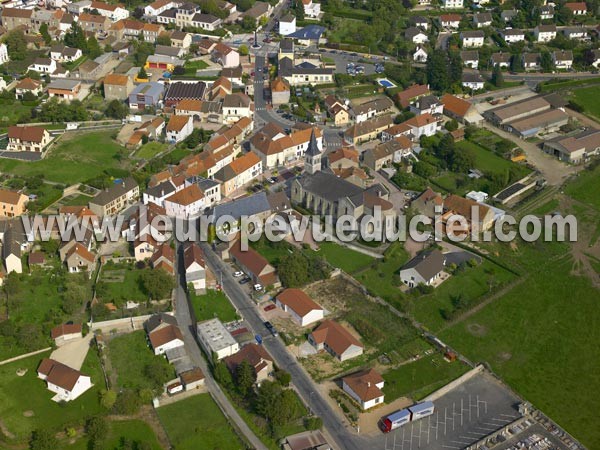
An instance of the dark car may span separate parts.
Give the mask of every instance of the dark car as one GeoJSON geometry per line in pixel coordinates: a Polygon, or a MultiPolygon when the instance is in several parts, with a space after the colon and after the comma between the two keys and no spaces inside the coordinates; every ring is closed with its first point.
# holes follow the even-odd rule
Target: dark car
{"type": "Polygon", "coordinates": [[[276,337],[278,336],[278,332],[277,331],[274,327],[272,323],[268,321],[264,322],[264,324],[267,329],[272,335],[276,337]]]}
{"type": "Polygon", "coordinates": [[[245,277],[243,278],[239,281],[240,286],[241,285],[247,284],[250,280],[250,278],[246,277],[245,277]]]}

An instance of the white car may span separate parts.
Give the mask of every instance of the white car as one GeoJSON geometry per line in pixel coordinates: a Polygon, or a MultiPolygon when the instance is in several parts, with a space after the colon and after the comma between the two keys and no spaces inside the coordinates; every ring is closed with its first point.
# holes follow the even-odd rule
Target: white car
{"type": "Polygon", "coordinates": [[[244,275],[243,272],[239,271],[235,271],[237,272],[234,272],[233,276],[237,278],[242,276],[244,275]]]}
{"type": "Polygon", "coordinates": [[[254,286],[254,290],[257,291],[261,291],[263,290],[263,286],[260,284],[255,284],[254,286]]]}

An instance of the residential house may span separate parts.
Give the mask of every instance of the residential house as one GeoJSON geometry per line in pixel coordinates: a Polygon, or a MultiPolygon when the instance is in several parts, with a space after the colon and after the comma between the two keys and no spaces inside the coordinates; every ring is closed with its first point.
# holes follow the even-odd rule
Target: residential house
{"type": "Polygon", "coordinates": [[[474,91],[480,90],[484,88],[485,81],[479,73],[466,73],[462,75],[462,86],[466,88],[470,89],[474,91]]]}
{"type": "Polygon", "coordinates": [[[193,120],[191,116],[179,116],[173,115],[169,120],[166,129],[166,140],[171,143],[177,143],[185,140],[188,136],[192,134],[194,128],[193,125],[193,120]]]}
{"type": "Polygon", "coordinates": [[[254,111],[254,104],[248,95],[240,92],[236,92],[225,96],[223,100],[222,107],[223,120],[225,124],[232,124],[238,121],[242,118],[252,118],[254,111]]]}
{"type": "Polygon", "coordinates": [[[150,259],[150,264],[153,269],[161,269],[165,270],[168,274],[173,275],[175,274],[175,251],[168,242],[165,242],[160,245],[152,255],[150,259]]]}
{"type": "Polygon", "coordinates": [[[552,24],[547,25],[539,25],[535,27],[534,32],[535,42],[548,42],[556,38],[557,28],[556,30],[556,25],[552,24]]]}
{"type": "Polygon", "coordinates": [[[103,83],[104,93],[104,97],[107,101],[114,100],[123,100],[127,99],[134,88],[133,80],[128,75],[120,74],[116,74],[108,74],[104,79],[103,83]]]}
{"type": "Polygon", "coordinates": [[[80,339],[83,337],[81,324],[62,324],[55,327],[51,329],[51,337],[54,341],[56,346],[59,347],[65,344],[74,340],[80,339]]]}
{"type": "Polygon", "coordinates": [[[359,161],[359,154],[357,150],[352,147],[341,147],[327,154],[327,161],[328,159],[327,167],[334,169],[343,169],[351,167],[358,167],[359,161]]]}
{"type": "Polygon", "coordinates": [[[443,28],[458,29],[460,25],[461,17],[459,14],[443,14],[439,16],[439,20],[440,24],[443,28]]]}
{"type": "Polygon", "coordinates": [[[14,8],[8,7],[4,7],[1,12],[2,25],[8,33],[9,32],[18,28],[22,29],[27,30],[31,27],[31,21],[33,13],[33,9],[14,8]]]}
{"type": "Polygon", "coordinates": [[[304,13],[305,17],[310,18],[319,18],[319,17],[321,13],[321,7],[320,3],[316,3],[311,0],[302,0],[302,2],[304,9],[304,13]]]}
{"type": "Polygon", "coordinates": [[[233,376],[235,376],[237,368],[242,362],[247,362],[252,368],[256,376],[256,384],[260,385],[262,381],[266,380],[273,371],[273,360],[263,346],[255,343],[251,343],[244,346],[236,353],[223,359],[225,364],[233,376]]]}
{"type": "Polygon", "coordinates": [[[384,380],[380,374],[373,369],[367,369],[342,377],[342,389],[356,401],[363,411],[384,403],[384,394],[382,390],[384,385],[384,380]]]}
{"type": "Polygon", "coordinates": [[[506,23],[511,22],[512,22],[514,18],[518,15],[518,11],[515,9],[509,9],[507,10],[503,10],[501,13],[501,20],[506,23]]]}
{"type": "Polygon", "coordinates": [[[296,17],[291,14],[287,14],[279,19],[279,35],[286,36],[295,32],[296,32],[296,17]]]}
{"type": "Polygon", "coordinates": [[[510,68],[511,56],[509,53],[498,52],[491,54],[490,61],[490,65],[493,67],[498,66],[501,68],[510,68]]]}
{"type": "Polygon", "coordinates": [[[154,43],[160,35],[164,30],[163,26],[159,24],[149,23],[144,23],[142,29],[143,40],[146,42],[154,43]]]}
{"type": "Polygon", "coordinates": [[[51,137],[46,129],[38,126],[10,126],[8,129],[8,143],[5,151],[24,152],[31,152],[44,153],[46,146],[51,142],[51,137]]]}
{"type": "Polygon", "coordinates": [[[116,22],[123,19],[127,19],[129,16],[129,11],[123,5],[117,4],[110,4],[98,1],[92,1],[90,5],[87,9],[92,12],[95,11],[101,15],[101,16],[109,18],[112,22],[116,22]]]}
{"type": "Polygon", "coordinates": [[[73,48],[62,45],[56,45],[51,48],[50,53],[50,58],[55,61],[60,62],[71,62],[81,58],[82,54],[81,50],[77,48],[73,48]]]}
{"type": "Polygon", "coordinates": [[[29,71],[34,71],[43,74],[53,74],[57,69],[57,65],[56,61],[50,58],[46,58],[38,57],[34,61],[27,69],[29,71]]]}
{"type": "Polygon", "coordinates": [[[303,327],[323,319],[324,315],[324,311],[322,307],[312,300],[306,293],[299,289],[292,288],[288,288],[276,296],[276,305],[286,312],[290,314],[293,320],[299,325],[303,327]]]}
{"type": "Polygon", "coordinates": [[[591,61],[592,61],[591,65],[596,68],[600,67],[600,50],[596,49],[594,49],[590,51],[591,61]]]}
{"type": "Polygon", "coordinates": [[[570,10],[574,16],[586,15],[587,13],[587,4],[584,2],[568,2],[564,4],[564,7],[570,10]]]}
{"type": "Polygon", "coordinates": [[[404,90],[394,96],[394,101],[403,109],[407,108],[412,102],[425,95],[430,95],[429,85],[423,85],[415,84],[404,90]]]}
{"type": "Polygon", "coordinates": [[[121,180],[117,180],[108,188],[97,194],[89,203],[89,209],[99,217],[109,215],[113,215],[119,212],[133,201],[139,199],[140,193],[138,184],[133,178],[128,177],[121,180]]]}
{"type": "Polygon", "coordinates": [[[167,216],[184,219],[190,219],[198,216],[203,210],[205,206],[204,195],[197,184],[193,184],[178,191],[165,199],[164,204],[167,216]]]}
{"type": "Polygon", "coordinates": [[[96,15],[87,13],[83,13],[79,15],[77,23],[79,24],[84,31],[95,34],[107,34],[112,24],[112,23],[108,17],[100,15],[96,15]]]}
{"type": "Polygon", "coordinates": [[[573,52],[570,50],[557,50],[552,52],[552,60],[554,64],[557,69],[570,70],[573,64],[573,52]]]}
{"type": "Polygon", "coordinates": [[[192,35],[189,33],[177,30],[173,30],[169,35],[171,42],[171,46],[178,48],[185,49],[183,50],[188,50],[191,45],[192,41],[192,35]]]}
{"type": "Polygon", "coordinates": [[[394,105],[392,101],[389,97],[380,97],[373,100],[357,105],[351,107],[351,117],[357,124],[370,119],[376,116],[390,112],[394,105]]]}
{"type": "Polygon", "coordinates": [[[413,104],[410,104],[409,111],[417,115],[425,114],[427,113],[433,116],[438,116],[443,114],[443,105],[437,97],[432,95],[428,95],[420,98],[413,104]]]}
{"type": "Polygon", "coordinates": [[[149,4],[144,7],[144,15],[149,16],[153,16],[155,17],[168,10],[174,8],[178,7],[181,3],[179,1],[169,0],[157,0],[149,4]]]}
{"type": "Polygon", "coordinates": [[[308,341],[318,350],[326,350],[334,357],[343,362],[349,359],[362,355],[364,348],[358,339],[351,334],[348,330],[338,323],[332,320],[325,320],[308,335],[308,341]]]}
{"type": "Polygon", "coordinates": [[[399,163],[404,158],[411,154],[411,149],[412,145],[410,139],[405,136],[400,136],[371,148],[364,151],[362,155],[364,165],[374,171],[378,171],[387,166],[389,166],[393,163],[399,163]]]}
{"type": "Polygon", "coordinates": [[[215,357],[219,360],[237,353],[240,349],[239,344],[219,319],[214,319],[204,321],[197,324],[197,336],[200,343],[207,356],[211,357],[215,357]]]}
{"type": "Polygon", "coordinates": [[[21,80],[16,84],[15,89],[15,95],[16,99],[21,100],[23,99],[25,94],[29,92],[35,96],[39,96],[43,91],[43,83],[40,81],[34,80],[28,77],[21,80]]]}
{"type": "Polygon", "coordinates": [[[464,31],[460,33],[460,37],[463,48],[478,48],[483,46],[485,39],[485,35],[483,31],[480,30],[476,31],[464,31]]]}
{"type": "Polygon", "coordinates": [[[284,79],[280,77],[276,77],[271,83],[271,93],[272,105],[276,106],[284,104],[288,104],[290,99],[290,86],[288,82],[284,79]]]}
{"type": "Polygon", "coordinates": [[[245,251],[241,249],[241,243],[239,239],[234,242],[229,251],[229,254],[232,260],[252,281],[266,287],[270,286],[277,287],[280,285],[275,268],[260,254],[250,247],[245,251]]]}
{"type": "Polygon", "coordinates": [[[363,122],[351,126],[351,127],[344,131],[344,141],[349,144],[356,145],[375,139],[383,131],[391,126],[393,122],[391,115],[381,115],[363,122]]]}
{"type": "Polygon", "coordinates": [[[422,136],[431,136],[435,135],[440,128],[440,124],[438,118],[435,117],[428,113],[426,113],[414,117],[402,123],[410,128],[411,134],[414,140],[418,141],[422,136]]]}
{"type": "Polygon", "coordinates": [[[203,252],[199,246],[195,243],[186,243],[184,247],[183,257],[186,285],[191,285],[196,293],[204,292],[206,288],[206,265],[203,252]]]}
{"type": "Polygon", "coordinates": [[[157,107],[164,93],[165,86],[161,83],[153,82],[144,83],[138,84],[129,95],[129,108],[134,109],[142,110],[148,107],[157,107]]]}
{"type": "Polygon", "coordinates": [[[87,271],[90,275],[95,264],[95,256],[83,245],[79,243],[75,243],[67,253],[65,260],[69,273],[77,273],[87,271]]]}
{"type": "Polygon", "coordinates": [[[2,257],[4,265],[5,273],[8,274],[12,272],[21,273],[23,272],[22,257],[22,242],[23,240],[18,231],[13,225],[9,225],[7,230],[4,233],[2,240],[2,257]]]}
{"type": "Polygon", "coordinates": [[[166,56],[172,58],[181,58],[188,52],[184,48],[162,45],[155,45],[155,50],[154,55],[166,56]]]}
{"type": "MultiPolygon", "coordinates": [[[[281,128],[273,123],[269,123],[262,128],[250,139],[250,149],[261,158],[263,168],[272,168],[284,163],[294,161],[303,157],[308,147],[313,127],[311,127],[299,130],[295,129],[289,135],[281,128]]],[[[323,147],[323,138],[321,130],[316,127],[315,134],[317,145],[321,151],[323,147]]]]}
{"type": "Polygon", "coordinates": [[[164,355],[167,351],[184,346],[184,338],[175,320],[175,324],[164,322],[160,324],[148,332],[148,338],[149,340],[155,355],[164,355]]]}
{"type": "Polygon", "coordinates": [[[211,53],[211,60],[219,64],[225,68],[234,68],[240,66],[240,60],[239,53],[231,47],[225,44],[221,43],[217,43],[211,53]]]}
{"type": "Polygon", "coordinates": [[[553,5],[551,4],[547,4],[549,5],[543,5],[539,7],[539,13],[541,20],[550,20],[554,18],[554,16],[555,10],[553,5]]]}
{"type": "Polygon", "coordinates": [[[441,214],[443,205],[443,197],[438,193],[428,187],[427,189],[422,192],[411,202],[410,206],[419,213],[433,219],[436,214],[441,214]]]}
{"type": "Polygon", "coordinates": [[[41,362],[37,370],[37,377],[47,382],[47,389],[56,394],[52,399],[54,402],[68,402],[76,399],[92,387],[91,378],[72,368],[52,359],[45,358],[41,362]]]}
{"type": "Polygon", "coordinates": [[[413,25],[426,31],[429,29],[429,22],[428,18],[421,16],[413,16],[412,19],[412,23],[413,25]]]}
{"type": "Polygon", "coordinates": [[[479,52],[476,50],[464,50],[460,52],[462,61],[464,66],[473,69],[478,69],[479,61],[479,52]]]}
{"type": "Polygon", "coordinates": [[[424,63],[427,62],[428,56],[428,54],[424,47],[420,45],[418,45],[415,50],[413,54],[413,61],[420,63],[424,63]]]}
{"type": "Polygon", "coordinates": [[[442,3],[441,7],[448,9],[458,9],[463,8],[463,0],[442,0],[441,3],[442,3]]]}
{"type": "Polygon", "coordinates": [[[410,288],[416,287],[422,284],[430,286],[439,279],[445,266],[445,257],[439,250],[434,249],[430,251],[424,251],[413,258],[404,265],[400,270],[399,276],[401,281],[410,288]]]}
{"type": "Polygon", "coordinates": [[[416,27],[410,27],[405,30],[405,39],[406,39],[416,44],[424,44],[429,40],[427,35],[423,31],[416,27]]]}
{"type": "Polygon", "coordinates": [[[475,13],[473,16],[473,23],[476,27],[477,28],[482,28],[487,27],[492,25],[492,14],[487,12],[483,13],[475,13]]]}
{"type": "Polygon", "coordinates": [[[495,218],[495,214],[491,207],[481,203],[452,194],[445,198],[443,207],[444,213],[441,219],[444,224],[453,215],[459,215],[466,219],[467,225],[469,229],[464,231],[482,232],[490,229],[493,225],[495,218]]]}
{"type": "Polygon", "coordinates": [[[227,197],[239,189],[243,187],[261,175],[263,171],[263,162],[259,156],[255,153],[249,152],[239,158],[235,159],[230,163],[219,170],[214,174],[214,178],[221,182],[221,191],[222,195],[227,197]]]}
{"type": "Polygon", "coordinates": [[[279,60],[279,75],[281,76],[289,82],[291,86],[317,85],[322,84],[330,84],[334,82],[334,70],[332,69],[318,67],[310,63],[306,62],[295,66],[292,60],[286,57],[279,60]]]}
{"type": "Polygon", "coordinates": [[[541,68],[540,61],[541,58],[540,53],[524,53],[522,56],[522,60],[523,66],[525,70],[538,70],[541,68]]]}
{"type": "Polygon", "coordinates": [[[55,97],[63,101],[69,102],[78,98],[81,87],[81,82],[77,80],[60,79],[51,81],[47,87],[47,93],[50,98],[55,97]]]}
{"type": "Polygon", "coordinates": [[[472,124],[476,125],[481,123],[484,118],[480,115],[469,101],[459,98],[451,94],[444,94],[440,100],[444,107],[444,114],[449,117],[456,120],[461,123],[466,124],[472,124]]]}
{"type": "Polygon", "coordinates": [[[232,84],[234,86],[240,87],[243,86],[242,75],[243,72],[241,66],[233,68],[223,68],[220,75],[228,79],[232,84]]]}
{"type": "Polygon", "coordinates": [[[518,29],[508,28],[501,31],[500,30],[500,34],[506,43],[509,44],[525,41],[525,31],[518,29]]]}
{"type": "Polygon", "coordinates": [[[26,205],[29,200],[28,196],[19,192],[4,189],[0,189],[0,217],[6,217],[11,218],[20,216],[26,212],[26,205]]]}
{"type": "Polygon", "coordinates": [[[94,80],[94,81],[98,79],[101,73],[102,68],[103,68],[100,64],[93,60],[86,60],[77,67],[75,76],[85,80],[94,80]]]}
{"type": "Polygon", "coordinates": [[[179,374],[181,382],[186,392],[194,389],[198,389],[205,384],[205,377],[201,369],[196,367],[190,370],[185,371],[179,374]]]}
{"type": "Polygon", "coordinates": [[[198,28],[209,31],[214,31],[218,29],[222,25],[223,21],[219,18],[211,14],[198,13],[193,16],[190,25],[195,28],[198,28]]]}
{"type": "Polygon", "coordinates": [[[573,27],[565,28],[562,30],[565,37],[569,39],[582,40],[587,40],[589,39],[586,28],[581,26],[582,27],[573,27]]]}

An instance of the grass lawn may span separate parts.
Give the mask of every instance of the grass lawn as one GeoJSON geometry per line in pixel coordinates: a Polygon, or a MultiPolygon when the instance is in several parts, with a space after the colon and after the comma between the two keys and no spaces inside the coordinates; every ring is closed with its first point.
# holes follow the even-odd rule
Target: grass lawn
{"type": "Polygon", "coordinates": [[[223,322],[230,322],[239,319],[235,309],[227,297],[222,291],[208,290],[206,294],[202,295],[191,294],[190,298],[195,314],[197,322],[211,319],[217,317],[223,322]]]}
{"type": "Polygon", "coordinates": [[[598,306],[598,292],[587,279],[570,275],[572,260],[566,256],[561,262],[539,262],[537,271],[524,283],[518,286],[465,321],[442,333],[440,338],[475,361],[487,361],[497,373],[519,393],[563,426],[589,448],[600,448],[600,431],[597,414],[600,409],[600,396],[591,394],[600,390],[600,378],[598,374],[598,362],[600,358],[600,349],[597,344],[600,334],[600,310],[598,306]],[[577,414],[573,414],[572,405],[577,405],[577,414]]]}
{"type": "Polygon", "coordinates": [[[32,106],[25,106],[22,102],[15,100],[0,100],[0,124],[4,127],[15,124],[31,122],[31,116],[32,106]]]}
{"type": "Polygon", "coordinates": [[[442,310],[450,311],[454,310],[453,299],[460,298],[466,304],[468,309],[478,303],[479,299],[490,292],[491,285],[497,288],[515,279],[515,275],[487,260],[483,260],[481,264],[475,267],[467,267],[445,281],[430,294],[419,296],[411,300],[411,315],[433,331],[438,330],[446,323],[442,315],[442,310]]]}
{"type": "Polygon", "coordinates": [[[156,359],[165,364],[174,374],[174,370],[164,357],[155,355],[146,342],[146,334],[144,330],[138,330],[129,334],[118,336],[110,340],[109,345],[109,355],[113,368],[117,374],[117,383],[120,388],[141,389],[149,387],[149,382],[145,373],[145,367],[156,359]]]}
{"type": "Polygon", "coordinates": [[[92,197],[87,195],[81,194],[79,194],[63,202],[64,206],[79,206],[88,205],[89,201],[92,197]]]}
{"type": "Polygon", "coordinates": [[[161,407],[156,410],[171,442],[178,450],[194,450],[198,449],[213,450],[235,450],[245,448],[241,441],[237,438],[235,432],[230,426],[218,407],[209,394],[201,394],[161,407]]]}
{"type": "Polygon", "coordinates": [[[473,142],[464,140],[456,144],[457,148],[462,149],[470,149],[475,156],[475,164],[478,169],[484,172],[500,173],[504,173],[512,167],[516,165],[510,161],[498,156],[492,152],[473,142]]]}
{"type": "MultiPolygon", "coordinates": [[[[144,443],[149,450],[161,450],[162,448],[159,443],[153,430],[147,423],[141,420],[130,419],[132,420],[108,420],[108,430],[106,439],[103,444],[103,448],[110,449],[116,449],[120,448],[121,442],[124,438],[131,442],[144,443]]],[[[64,450],[89,450],[89,442],[85,434],[82,438],[78,439],[75,443],[71,444],[65,441],[61,443],[64,450]]]]}
{"type": "Polygon", "coordinates": [[[0,416],[8,431],[15,435],[13,443],[26,441],[33,430],[37,428],[46,428],[59,431],[70,425],[83,424],[86,417],[103,412],[98,400],[98,391],[104,387],[104,381],[102,376],[98,357],[94,350],[90,350],[81,370],[84,374],[91,376],[93,387],[77,399],[61,405],[50,400],[55,395],[46,389],[46,383],[37,378],[36,370],[42,359],[49,356],[50,352],[34,356],[9,364],[0,366],[0,416]],[[21,377],[16,375],[17,369],[27,369],[27,373],[21,377]],[[34,416],[28,417],[23,416],[26,411],[32,411],[34,416]]]}
{"type": "Polygon", "coordinates": [[[112,302],[119,306],[123,304],[127,301],[144,302],[148,299],[141,286],[141,282],[142,270],[137,269],[132,265],[127,264],[111,265],[108,264],[103,267],[98,287],[97,296],[103,303],[112,302]]]}
{"type": "Polygon", "coordinates": [[[111,139],[110,131],[88,133],[76,132],[76,134],[69,133],[62,137],[57,145],[51,149],[49,154],[42,161],[28,162],[5,159],[0,159],[0,171],[21,175],[37,177],[42,176],[49,180],[70,185],[74,183],[85,181],[100,175],[107,169],[127,169],[127,164],[119,158],[124,155],[125,149],[111,139]]]}
{"type": "Polygon", "coordinates": [[[149,142],[143,146],[134,154],[138,158],[147,159],[151,159],[159,153],[163,151],[169,147],[165,144],[158,142],[149,142]]]}
{"type": "Polygon", "coordinates": [[[267,259],[270,264],[277,266],[283,257],[292,252],[292,246],[282,240],[281,243],[273,243],[273,245],[264,238],[261,238],[259,241],[251,243],[251,247],[267,259]]]}
{"type": "Polygon", "coordinates": [[[458,361],[450,363],[444,360],[441,354],[435,353],[432,355],[426,356],[418,360],[388,371],[383,374],[385,382],[383,390],[385,394],[385,399],[388,403],[393,401],[400,397],[407,396],[417,401],[422,399],[451,381],[457,378],[468,370],[467,366],[458,361]]]}
{"type": "Polygon", "coordinates": [[[195,76],[198,70],[204,69],[208,67],[208,65],[205,61],[201,60],[197,60],[193,61],[187,61],[184,65],[185,75],[191,76],[195,76]]]}
{"type": "Polygon", "coordinates": [[[398,287],[400,283],[398,273],[399,269],[408,261],[409,256],[400,242],[393,242],[386,251],[384,259],[376,260],[367,268],[356,272],[353,276],[360,282],[365,285],[370,293],[394,304],[401,300],[403,296],[398,287]]]}
{"type": "Polygon", "coordinates": [[[598,119],[600,119],[600,105],[597,98],[600,98],[600,86],[593,86],[591,87],[587,87],[574,90],[571,98],[578,104],[584,107],[585,112],[593,116],[598,119]]]}
{"type": "Polygon", "coordinates": [[[598,181],[600,178],[600,165],[593,169],[580,172],[573,182],[568,184],[565,190],[566,193],[573,198],[589,205],[600,211],[600,182],[598,181]]]}
{"type": "Polygon", "coordinates": [[[341,269],[348,273],[352,273],[367,266],[373,262],[374,258],[343,246],[334,242],[323,242],[319,244],[319,254],[324,257],[327,262],[333,266],[341,269]]]}

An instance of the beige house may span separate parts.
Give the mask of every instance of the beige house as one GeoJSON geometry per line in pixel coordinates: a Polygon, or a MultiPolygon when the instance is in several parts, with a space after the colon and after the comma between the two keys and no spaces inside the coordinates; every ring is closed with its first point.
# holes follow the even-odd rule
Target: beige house
{"type": "Polygon", "coordinates": [[[106,100],[111,100],[115,99],[120,100],[126,100],[131,92],[132,92],[134,87],[132,79],[129,76],[121,74],[110,74],[105,77],[103,85],[104,85],[104,96],[106,100]]]}
{"type": "Polygon", "coordinates": [[[23,27],[28,28],[32,25],[31,22],[33,11],[32,9],[10,8],[3,8],[1,15],[2,21],[2,25],[8,32],[16,28],[23,27]]]}
{"type": "Polygon", "coordinates": [[[380,133],[388,128],[394,123],[391,115],[382,115],[366,121],[353,125],[344,132],[344,139],[347,143],[355,145],[375,139],[380,133]]]}
{"type": "Polygon", "coordinates": [[[110,188],[106,189],[95,196],[89,203],[89,209],[98,216],[112,215],[117,213],[123,209],[131,201],[139,199],[140,193],[138,184],[133,178],[129,177],[125,179],[113,184],[110,188]]]}
{"type": "Polygon", "coordinates": [[[351,334],[348,330],[338,323],[332,320],[325,320],[308,335],[308,342],[318,350],[325,350],[342,362],[355,357],[362,355],[364,348],[358,339],[351,334]]]}
{"type": "Polygon", "coordinates": [[[237,368],[241,363],[245,361],[253,368],[256,375],[256,382],[258,385],[269,377],[269,374],[273,372],[273,359],[267,352],[262,345],[251,343],[241,348],[238,352],[233,355],[226,357],[224,361],[227,367],[234,376],[237,368]]]}
{"type": "Polygon", "coordinates": [[[26,210],[26,205],[28,201],[28,196],[18,192],[2,189],[0,189],[0,217],[16,217],[22,215],[26,210]]]}
{"type": "Polygon", "coordinates": [[[65,260],[69,273],[75,273],[87,271],[91,274],[94,265],[95,259],[94,255],[87,249],[82,244],[76,243],[67,254],[65,260]]]}
{"type": "Polygon", "coordinates": [[[222,183],[221,188],[221,195],[228,196],[236,190],[244,186],[262,174],[263,169],[262,162],[259,156],[254,153],[249,152],[225,166],[215,173],[214,178],[222,183]]]}
{"type": "Polygon", "coordinates": [[[393,163],[399,163],[404,158],[411,154],[411,149],[412,145],[410,139],[405,136],[400,136],[393,139],[366,150],[363,154],[363,161],[364,165],[373,170],[378,171],[384,167],[389,166],[393,163]]]}
{"type": "Polygon", "coordinates": [[[51,140],[51,137],[47,130],[41,127],[35,126],[10,126],[8,130],[8,144],[6,150],[8,151],[23,152],[37,152],[42,153],[51,140]]]}

